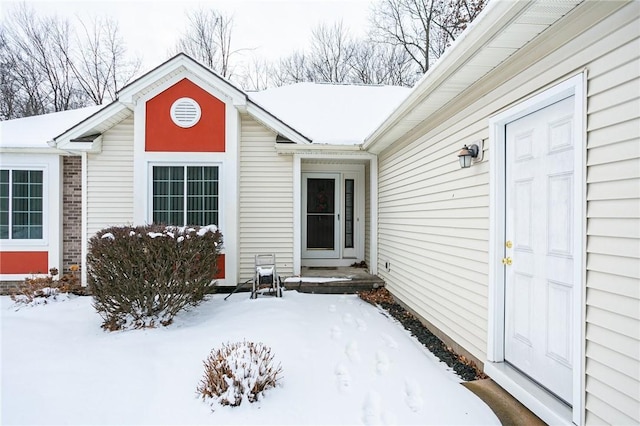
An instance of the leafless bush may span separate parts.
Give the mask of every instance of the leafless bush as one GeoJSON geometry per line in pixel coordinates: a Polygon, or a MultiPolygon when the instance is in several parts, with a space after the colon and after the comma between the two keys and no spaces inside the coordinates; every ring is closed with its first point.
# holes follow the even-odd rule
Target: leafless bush
{"type": "Polygon", "coordinates": [[[274,366],[271,348],[261,343],[243,341],[231,344],[223,344],[222,348],[212,350],[208,358],[204,361],[205,373],[197,389],[198,394],[205,400],[209,399],[212,404],[239,406],[245,398],[251,403],[258,401],[265,391],[276,386],[281,377],[282,369],[280,365],[274,366]]]}
{"type": "Polygon", "coordinates": [[[69,273],[63,275],[59,278],[56,278],[59,273],[57,268],[51,268],[48,275],[28,277],[11,292],[10,297],[16,304],[28,305],[33,304],[45,304],[49,300],[56,300],[61,294],[65,295],[69,293],[78,294],[83,294],[83,289],[80,283],[79,274],[79,269],[77,265],[72,265],[69,273]]]}
{"type": "Polygon", "coordinates": [[[109,330],[150,327],[170,324],[177,313],[186,307],[199,305],[206,294],[214,290],[217,258],[222,242],[222,237],[215,227],[166,227],[158,225],[135,227],[112,227],[99,232],[89,241],[88,264],[88,284],[94,299],[94,307],[104,319],[102,327],[109,330]]]}

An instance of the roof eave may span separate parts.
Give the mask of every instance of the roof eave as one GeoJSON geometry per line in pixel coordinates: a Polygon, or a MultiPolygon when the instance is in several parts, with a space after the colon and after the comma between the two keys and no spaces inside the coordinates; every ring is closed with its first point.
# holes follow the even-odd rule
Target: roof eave
{"type": "Polygon", "coordinates": [[[122,103],[133,106],[136,102],[136,95],[163,77],[182,68],[188,71],[207,82],[212,78],[219,83],[219,89],[226,95],[232,99],[232,103],[236,106],[243,106],[246,102],[247,97],[245,92],[230,82],[213,71],[207,68],[184,53],[179,53],[124,87],[118,93],[118,98],[122,103]]]}
{"type": "Polygon", "coordinates": [[[50,147],[0,147],[0,154],[41,154],[60,155],[64,155],[69,153],[66,151],[50,147]]]}
{"type": "Polygon", "coordinates": [[[276,143],[276,149],[279,154],[294,154],[314,152],[317,153],[365,153],[359,145],[344,145],[322,144],[315,144],[317,143],[303,145],[287,143],[276,143]]]}
{"type": "Polygon", "coordinates": [[[130,109],[125,105],[117,100],[98,111],[56,137],[54,137],[52,141],[57,149],[76,152],[86,151],[95,152],[99,151],[102,138],[101,136],[95,136],[92,142],[78,142],[73,140],[89,134],[104,133],[99,131],[97,133],[96,128],[107,120],[114,117],[123,112],[130,109]]]}
{"type": "Polygon", "coordinates": [[[296,144],[300,144],[307,145],[312,143],[311,139],[287,124],[258,104],[249,99],[246,106],[246,112],[259,122],[273,131],[284,136],[296,144]]]}
{"type": "MultiPolygon", "coordinates": [[[[414,87],[409,95],[364,141],[363,148],[376,154],[381,152],[388,147],[395,141],[397,137],[389,136],[389,132],[401,122],[407,114],[418,106],[431,94],[438,89],[439,85],[455,74],[468,62],[473,58],[483,54],[488,45],[497,34],[506,30],[516,17],[529,6],[529,2],[492,1],[459,37],[455,42],[414,87]]],[[[478,74],[476,79],[470,86],[488,73],[484,72],[478,74]]]]}

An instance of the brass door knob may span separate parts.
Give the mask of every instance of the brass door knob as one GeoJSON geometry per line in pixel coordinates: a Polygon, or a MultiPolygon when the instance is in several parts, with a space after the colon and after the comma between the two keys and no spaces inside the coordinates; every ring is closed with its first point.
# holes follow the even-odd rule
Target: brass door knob
{"type": "Polygon", "coordinates": [[[502,259],[502,264],[505,265],[511,265],[512,263],[512,259],[509,257],[507,257],[502,259]]]}

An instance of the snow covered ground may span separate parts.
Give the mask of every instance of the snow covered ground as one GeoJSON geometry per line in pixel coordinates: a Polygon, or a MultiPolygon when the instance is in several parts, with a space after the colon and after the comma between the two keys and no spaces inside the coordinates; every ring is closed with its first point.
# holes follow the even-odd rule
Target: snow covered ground
{"type": "Polygon", "coordinates": [[[180,314],[171,327],[110,333],[100,330],[101,319],[91,306],[91,297],[75,297],[70,300],[16,310],[8,296],[1,297],[1,424],[109,424],[113,425],[162,424],[220,424],[239,425],[262,424],[399,424],[500,424],[494,414],[482,401],[460,384],[459,378],[418,343],[400,325],[354,295],[308,295],[290,291],[282,298],[249,299],[247,293],[235,294],[225,302],[222,295],[216,295],[192,311],[180,314]],[[195,391],[204,371],[202,363],[212,349],[223,343],[250,340],[267,344],[283,369],[282,385],[268,391],[261,401],[236,407],[219,407],[213,412],[208,404],[198,398],[195,391]]]}

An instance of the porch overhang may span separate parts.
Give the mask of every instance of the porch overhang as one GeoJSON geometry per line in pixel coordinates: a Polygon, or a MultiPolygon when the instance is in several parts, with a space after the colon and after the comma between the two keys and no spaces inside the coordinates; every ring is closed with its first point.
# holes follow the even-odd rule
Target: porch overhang
{"type": "Polygon", "coordinates": [[[284,143],[276,143],[275,147],[278,154],[287,155],[296,155],[308,157],[333,157],[337,156],[342,157],[348,156],[351,157],[370,158],[373,155],[363,150],[360,145],[343,145],[321,144],[314,143],[301,145],[300,144],[284,143]]]}

